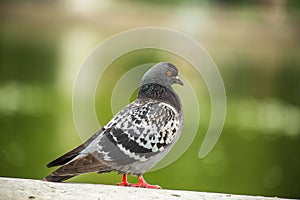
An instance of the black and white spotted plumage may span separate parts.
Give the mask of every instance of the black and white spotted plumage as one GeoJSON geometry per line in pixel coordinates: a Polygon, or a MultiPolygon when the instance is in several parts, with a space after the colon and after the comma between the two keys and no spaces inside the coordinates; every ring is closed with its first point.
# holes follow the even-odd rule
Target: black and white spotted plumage
{"type": "Polygon", "coordinates": [[[82,173],[86,173],[96,171],[100,173],[115,171],[124,174],[131,174],[140,176],[160,161],[168,152],[176,142],[180,134],[183,124],[183,114],[179,97],[172,88],[171,85],[175,83],[183,85],[178,76],[177,68],[172,63],[159,63],[146,72],[142,80],[137,99],[124,108],[118,113],[101,129],[95,134],[85,143],[48,164],[48,167],[63,165],[44,179],[48,181],[62,181],[82,173]]]}

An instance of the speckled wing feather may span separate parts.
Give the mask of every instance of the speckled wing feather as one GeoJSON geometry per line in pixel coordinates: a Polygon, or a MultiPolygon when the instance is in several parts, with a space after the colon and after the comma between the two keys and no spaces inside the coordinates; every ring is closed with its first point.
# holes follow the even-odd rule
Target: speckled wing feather
{"type": "Polygon", "coordinates": [[[95,139],[73,159],[52,173],[49,177],[67,176],[96,171],[100,173],[111,171],[117,171],[121,173],[127,172],[128,173],[138,174],[135,169],[131,169],[131,163],[144,162],[150,159],[157,154],[165,149],[168,145],[172,144],[173,141],[180,128],[180,117],[178,112],[171,106],[163,102],[149,99],[138,99],[119,112],[107,125],[102,128],[102,133],[97,135],[95,139]]]}
{"type": "Polygon", "coordinates": [[[107,155],[102,158],[106,161],[115,161],[120,164],[124,164],[128,162],[139,161],[145,161],[164,149],[167,145],[171,144],[175,136],[179,129],[180,124],[179,115],[175,109],[166,103],[148,99],[139,99],[127,106],[114,117],[104,128],[105,129],[103,138],[98,142],[99,153],[107,155]]]}

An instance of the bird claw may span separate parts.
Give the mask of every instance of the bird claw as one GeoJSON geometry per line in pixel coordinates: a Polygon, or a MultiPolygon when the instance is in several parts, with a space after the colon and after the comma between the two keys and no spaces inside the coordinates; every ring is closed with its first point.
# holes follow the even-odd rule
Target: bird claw
{"type": "Polygon", "coordinates": [[[116,184],[119,186],[130,186],[132,185],[127,182],[120,182],[116,184]]]}
{"type": "Polygon", "coordinates": [[[155,189],[163,189],[158,185],[151,185],[146,182],[142,176],[138,176],[139,182],[136,184],[132,184],[129,186],[134,187],[148,188],[155,189]]]}
{"type": "Polygon", "coordinates": [[[163,189],[158,185],[152,185],[145,183],[139,183],[135,184],[130,184],[130,187],[137,187],[144,188],[159,189],[163,189]]]}
{"type": "Polygon", "coordinates": [[[137,187],[144,188],[159,189],[163,189],[158,185],[151,185],[146,182],[142,176],[138,176],[139,182],[135,184],[132,184],[128,183],[127,179],[127,175],[125,174],[123,174],[122,177],[122,181],[116,184],[119,186],[124,186],[137,187]]]}
{"type": "Polygon", "coordinates": [[[124,174],[122,176],[122,181],[116,184],[119,186],[130,186],[130,185],[127,180],[127,176],[128,175],[124,174]]]}

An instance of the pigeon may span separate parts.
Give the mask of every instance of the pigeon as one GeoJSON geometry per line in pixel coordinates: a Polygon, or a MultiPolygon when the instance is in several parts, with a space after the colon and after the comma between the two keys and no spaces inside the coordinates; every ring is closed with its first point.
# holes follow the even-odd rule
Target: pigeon
{"type": "Polygon", "coordinates": [[[117,185],[124,186],[151,188],[161,188],[160,186],[147,184],[142,175],[162,160],[178,140],[183,126],[183,113],[180,99],[172,87],[173,84],[184,85],[178,76],[178,70],[173,64],[166,62],[161,62],[151,67],[143,76],[140,85],[137,99],[125,107],[120,111],[104,126],[85,142],[76,148],[47,164],[48,168],[56,166],[61,166],[43,179],[46,181],[57,182],[61,182],[78,175],[92,172],[105,173],[115,171],[122,175],[122,181],[117,185]],[[133,175],[138,177],[138,183],[134,184],[127,183],[127,175],[133,175]]]}

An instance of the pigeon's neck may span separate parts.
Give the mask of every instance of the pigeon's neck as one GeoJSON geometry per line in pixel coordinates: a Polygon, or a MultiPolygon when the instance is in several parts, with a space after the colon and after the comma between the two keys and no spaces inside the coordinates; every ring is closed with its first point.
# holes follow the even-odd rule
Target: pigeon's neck
{"type": "Polygon", "coordinates": [[[167,87],[154,83],[150,83],[152,84],[145,84],[141,86],[140,85],[138,96],[139,99],[147,98],[164,101],[165,102],[173,106],[176,110],[180,112],[181,110],[181,104],[180,100],[178,96],[175,92],[171,87],[167,87]]]}

